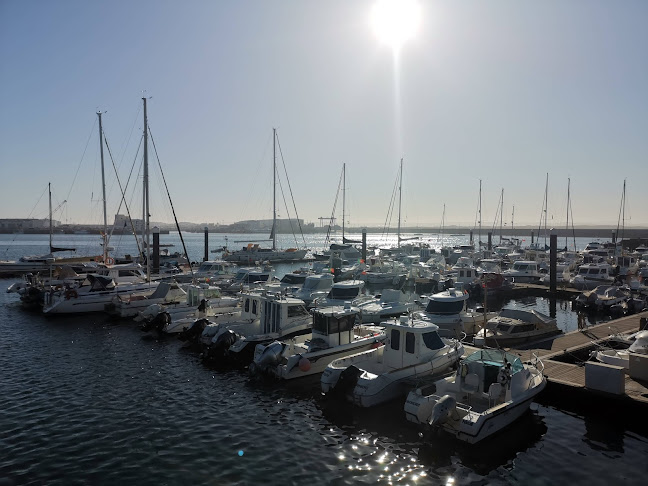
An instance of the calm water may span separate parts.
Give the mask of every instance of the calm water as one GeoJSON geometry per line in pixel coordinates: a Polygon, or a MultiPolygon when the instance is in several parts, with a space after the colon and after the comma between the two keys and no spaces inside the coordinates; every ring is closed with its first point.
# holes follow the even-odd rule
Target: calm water
{"type": "MultiPolygon", "coordinates": [[[[474,448],[449,440],[431,440],[420,436],[417,428],[403,419],[402,400],[369,410],[357,409],[321,398],[317,379],[286,384],[250,382],[245,372],[208,369],[176,339],[161,341],[145,338],[131,321],[113,321],[101,316],[50,319],[20,309],[15,295],[1,292],[0,303],[0,479],[9,484],[291,484],[539,484],[643,484],[647,473],[648,437],[611,411],[562,410],[540,400],[518,424],[474,448]]],[[[18,235],[35,239],[35,245],[7,245],[20,254],[38,254],[38,237],[18,235]]],[[[561,327],[573,326],[569,308],[558,306],[557,315],[561,327]]],[[[191,236],[198,259],[202,251],[202,235],[191,236]]],[[[512,302],[506,305],[547,305],[543,300],[512,302]]],[[[89,235],[76,235],[71,240],[84,241],[89,235]]],[[[0,280],[3,288],[16,280],[0,280]]]]}

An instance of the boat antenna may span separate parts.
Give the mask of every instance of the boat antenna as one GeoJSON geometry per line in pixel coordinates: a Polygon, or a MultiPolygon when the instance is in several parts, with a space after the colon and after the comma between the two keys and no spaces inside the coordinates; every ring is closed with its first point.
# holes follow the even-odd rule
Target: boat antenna
{"type": "Polygon", "coordinates": [[[399,188],[399,200],[398,223],[398,231],[397,240],[398,238],[397,248],[400,248],[401,236],[401,215],[402,193],[402,178],[403,162],[403,158],[401,158],[400,165],[399,188]]]}
{"type": "Polygon", "coordinates": [[[273,215],[272,238],[273,241],[272,246],[272,251],[276,250],[276,137],[276,128],[273,128],[273,215]]]}

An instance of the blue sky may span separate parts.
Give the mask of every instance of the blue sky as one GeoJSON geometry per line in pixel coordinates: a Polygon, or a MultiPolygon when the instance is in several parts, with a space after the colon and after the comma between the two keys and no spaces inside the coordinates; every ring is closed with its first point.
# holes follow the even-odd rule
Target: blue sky
{"type": "MultiPolygon", "coordinates": [[[[55,206],[66,200],[56,217],[63,221],[93,223],[101,222],[99,154],[95,111],[104,110],[104,128],[121,178],[126,179],[134,161],[137,175],[141,157],[135,158],[142,128],[140,97],[148,96],[150,125],[179,220],[222,223],[272,217],[272,127],[276,127],[299,216],[309,222],[331,214],[343,162],[347,164],[347,219],[351,225],[384,225],[401,157],[404,161],[402,215],[406,226],[438,226],[446,204],[446,224],[474,224],[481,178],[483,226],[493,225],[502,187],[504,191],[504,220],[509,222],[515,205],[515,224],[538,225],[549,173],[548,214],[554,227],[565,224],[567,181],[570,177],[574,224],[617,224],[623,183],[627,177],[626,226],[648,226],[648,28],[648,1],[551,0],[540,2],[498,1],[422,1],[419,32],[403,46],[396,62],[393,50],[376,39],[369,21],[373,1],[328,0],[256,1],[0,1],[0,218],[46,216],[45,189],[52,182],[55,206]]],[[[172,215],[163,200],[152,156],[152,220],[169,221],[172,215]]],[[[117,211],[119,200],[113,169],[106,153],[109,215],[117,211]]],[[[141,214],[140,195],[129,188],[132,213],[141,214]]],[[[281,202],[279,216],[287,216],[281,202]]]]}

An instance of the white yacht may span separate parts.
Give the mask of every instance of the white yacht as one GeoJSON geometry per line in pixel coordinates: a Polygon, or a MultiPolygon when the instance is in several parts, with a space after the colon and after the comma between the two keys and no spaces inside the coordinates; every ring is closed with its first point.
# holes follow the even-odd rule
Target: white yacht
{"type": "Polygon", "coordinates": [[[321,384],[323,393],[340,393],[358,406],[369,407],[405,395],[416,382],[422,379],[439,376],[446,373],[458,362],[464,351],[463,345],[459,341],[443,339],[438,335],[438,326],[427,321],[413,320],[402,316],[401,319],[382,323],[386,330],[387,340],[385,345],[353,355],[338,359],[330,363],[322,375],[321,384]]]}
{"type": "Polygon", "coordinates": [[[510,425],[527,411],[532,401],[546,386],[542,362],[536,358],[534,363],[522,363],[519,357],[496,349],[478,350],[462,360],[455,374],[436,381],[432,384],[412,391],[407,397],[404,408],[407,420],[427,427],[440,428],[460,440],[470,443],[476,443],[510,425]]]}
{"type": "Polygon", "coordinates": [[[622,303],[630,298],[630,292],[615,285],[600,285],[591,290],[584,291],[576,297],[574,303],[586,307],[595,308],[601,310],[609,310],[611,306],[622,303]]]}
{"type": "Polygon", "coordinates": [[[197,269],[193,273],[193,277],[199,281],[208,281],[211,285],[221,281],[234,278],[238,269],[234,264],[223,261],[213,260],[209,260],[207,261],[203,261],[197,269]]]}
{"type": "Polygon", "coordinates": [[[159,282],[146,282],[146,276],[140,265],[124,264],[96,270],[103,273],[88,274],[82,284],[77,287],[69,287],[57,291],[53,288],[44,294],[43,314],[64,314],[98,312],[103,312],[106,304],[110,303],[115,296],[124,295],[135,295],[148,296],[156,290],[159,282]]]}
{"type": "Polygon", "coordinates": [[[312,334],[298,337],[283,342],[275,341],[267,345],[261,344],[256,345],[254,359],[249,369],[252,374],[263,374],[282,379],[292,379],[322,373],[330,362],[336,359],[380,346],[386,339],[385,329],[378,326],[358,324],[359,309],[351,306],[331,307],[314,310],[312,334]]]}
{"type": "Polygon", "coordinates": [[[502,309],[497,316],[488,320],[485,329],[481,329],[474,337],[475,346],[509,347],[536,341],[553,336],[562,332],[557,326],[556,319],[550,317],[535,310],[513,309],[502,309]]]}
{"type": "Polygon", "coordinates": [[[274,270],[268,267],[263,268],[259,267],[240,267],[237,271],[233,279],[225,281],[221,284],[223,291],[235,293],[245,289],[261,288],[272,281],[274,270]]]}

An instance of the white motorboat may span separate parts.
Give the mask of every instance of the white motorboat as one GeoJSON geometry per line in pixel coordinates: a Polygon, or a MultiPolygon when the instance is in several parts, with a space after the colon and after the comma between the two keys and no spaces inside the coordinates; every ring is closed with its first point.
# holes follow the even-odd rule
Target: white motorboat
{"type": "Polygon", "coordinates": [[[284,250],[258,247],[260,245],[251,243],[239,250],[224,254],[224,261],[248,264],[252,264],[265,261],[274,263],[287,262],[304,261],[307,251],[306,249],[289,248],[284,250]]]}
{"type": "Polygon", "coordinates": [[[224,281],[221,285],[223,291],[236,293],[246,289],[252,289],[256,288],[260,289],[265,285],[271,282],[274,274],[274,270],[268,267],[263,268],[259,267],[243,267],[238,269],[233,279],[229,281],[224,281]]]}
{"type": "Polygon", "coordinates": [[[334,283],[329,292],[325,297],[318,297],[314,299],[311,305],[314,307],[341,306],[345,305],[346,302],[352,302],[360,297],[366,284],[360,280],[345,280],[343,281],[334,283]]]}
{"type": "MultiPolygon", "coordinates": [[[[416,312],[415,317],[421,319],[428,320],[439,326],[439,334],[444,337],[449,337],[460,339],[465,335],[470,336],[474,335],[483,325],[485,317],[483,312],[470,311],[466,307],[469,295],[459,283],[457,286],[434,294],[428,297],[428,301],[424,311],[416,312]]],[[[487,314],[486,319],[494,316],[496,314],[487,314]]]]}
{"type": "Polygon", "coordinates": [[[640,331],[634,335],[634,339],[631,342],[630,346],[626,349],[614,349],[612,348],[599,350],[592,353],[595,358],[600,362],[629,369],[629,360],[632,354],[648,355],[648,331],[640,331]]]}
{"type": "MultiPolygon", "coordinates": [[[[134,320],[139,322],[144,321],[150,322],[154,320],[163,313],[168,314],[169,322],[177,321],[182,319],[193,318],[197,319],[227,312],[233,312],[239,307],[240,297],[224,296],[221,295],[221,288],[204,284],[198,285],[189,285],[185,287],[186,293],[186,297],[184,302],[178,302],[156,303],[150,305],[139,312],[134,320]]],[[[177,332],[169,329],[165,328],[165,332],[177,332]]]]}
{"type": "Polygon", "coordinates": [[[359,317],[359,309],[351,306],[329,307],[314,310],[312,334],[298,337],[283,342],[275,341],[267,345],[261,344],[256,345],[254,359],[249,369],[252,374],[267,375],[282,379],[292,379],[322,373],[330,362],[339,358],[378,347],[384,343],[386,336],[384,328],[378,326],[357,324],[359,317]]]}
{"type": "Polygon", "coordinates": [[[629,291],[618,286],[614,285],[600,285],[592,290],[584,291],[579,295],[576,298],[574,302],[578,305],[586,307],[590,307],[602,310],[609,310],[611,306],[622,303],[630,298],[630,294],[629,291]]]}
{"type": "Polygon", "coordinates": [[[130,294],[125,294],[121,293],[113,297],[110,303],[105,304],[104,309],[109,314],[121,318],[134,317],[151,305],[156,304],[162,305],[182,302],[186,301],[187,296],[185,291],[175,282],[160,282],[156,289],[152,294],[148,295],[137,292],[130,294]]]}
{"type": "Polygon", "coordinates": [[[237,272],[236,265],[224,261],[212,260],[206,260],[208,261],[203,261],[193,274],[193,277],[199,281],[206,281],[213,285],[224,280],[233,279],[237,272]]]}
{"type": "Polygon", "coordinates": [[[579,266],[577,274],[570,280],[570,284],[575,288],[581,290],[592,289],[601,284],[610,284],[614,281],[614,277],[612,275],[612,267],[607,263],[586,263],[579,266]]]}
{"type": "Polygon", "coordinates": [[[510,425],[527,411],[531,402],[546,386],[542,362],[536,358],[535,363],[522,363],[519,357],[497,349],[485,349],[474,352],[462,361],[454,375],[440,379],[433,384],[411,391],[407,397],[404,408],[408,420],[414,423],[444,430],[463,442],[476,443],[510,425]]]}
{"type": "Polygon", "coordinates": [[[538,262],[527,260],[514,261],[512,268],[502,271],[502,276],[517,283],[536,283],[541,279],[542,275],[538,270],[538,262]]]}
{"type": "Polygon", "coordinates": [[[398,320],[381,323],[385,327],[388,338],[385,345],[380,347],[335,360],[328,365],[321,378],[322,391],[326,393],[341,394],[354,403],[363,407],[370,407],[404,395],[421,379],[436,377],[448,372],[458,361],[464,352],[463,345],[457,340],[440,338],[437,326],[429,321],[411,320],[407,317],[402,317],[398,320]]]}
{"type": "Polygon", "coordinates": [[[334,276],[330,273],[321,273],[323,274],[308,275],[300,289],[293,293],[293,297],[303,300],[307,306],[311,304],[314,298],[319,297],[324,297],[331,289],[334,282],[334,276]]]}
{"type": "Polygon", "coordinates": [[[535,310],[515,309],[502,309],[497,316],[488,320],[485,329],[481,329],[474,337],[474,344],[478,346],[507,347],[529,343],[553,336],[562,332],[557,326],[556,319],[550,317],[535,310]]]}
{"type": "Polygon", "coordinates": [[[392,289],[383,289],[377,301],[373,300],[357,303],[361,313],[361,322],[366,323],[379,323],[401,315],[405,315],[419,307],[418,298],[415,294],[408,295],[400,290],[392,289]]]}
{"type": "Polygon", "coordinates": [[[313,323],[312,317],[301,300],[271,293],[263,293],[244,301],[243,312],[252,314],[248,319],[242,315],[242,319],[238,321],[220,324],[202,355],[205,360],[218,363],[227,362],[239,364],[247,364],[252,361],[256,344],[267,344],[275,340],[284,340],[297,336],[311,333],[313,323]],[[258,318],[253,317],[258,314],[258,318]]]}

